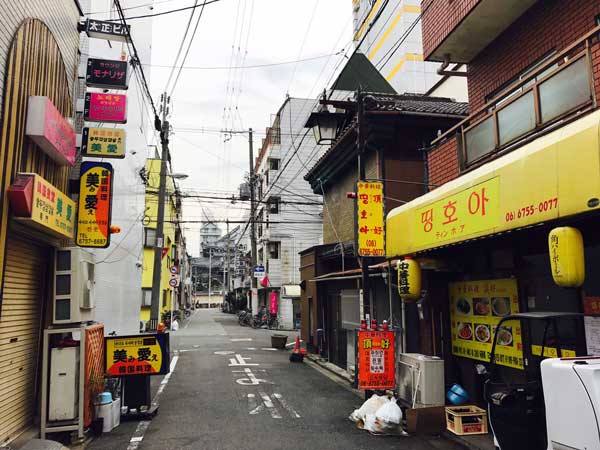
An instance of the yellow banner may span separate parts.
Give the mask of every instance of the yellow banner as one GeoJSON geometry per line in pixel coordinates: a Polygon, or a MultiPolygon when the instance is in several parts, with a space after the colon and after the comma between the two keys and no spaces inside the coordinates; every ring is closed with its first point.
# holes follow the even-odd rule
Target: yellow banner
{"type": "Polygon", "coordinates": [[[416,228],[415,238],[422,244],[441,243],[447,241],[459,239],[464,236],[492,228],[497,225],[498,219],[499,197],[499,179],[495,177],[477,185],[461,191],[418,210],[416,215],[420,223],[416,228]]]}
{"type": "Polygon", "coordinates": [[[388,256],[402,256],[449,244],[595,210],[600,208],[600,111],[593,113],[523,146],[503,156],[435,189],[431,192],[393,210],[388,214],[386,224],[386,252],[388,256]]]}
{"type": "Polygon", "coordinates": [[[84,247],[105,248],[110,245],[110,231],[113,169],[110,163],[85,161],[81,164],[79,206],[77,222],[77,231],[76,242],[78,246],[84,247]]]}
{"type": "Polygon", "coordinates": [[[144,335],[129,337],[109,337],[105,338],[106,346],[106,373],[110,376],[139,375],[141,374],[150,375],[165,373],[165,365],[168,364],[168,356],[164,350],[163,336],[155,335],[151,335],[145,336],[144,335]]]}
{"type": "Polygon", "coordinates": [[[82,152],[83,156],[109,158],[125,158],[125,130],[113,128],[84,128],[82,138],[82,152]]]}
{"type": "Polygon", "coordinates": [[[44,228],[50,230],[63,237],[72,238],[74,234],[75,222],[75,202],[39,175],[34,174],[34,186],[31,221],[44,228]]]}
{"type": "Polygon", "coordinates": [[[452,354],[459,356],[489,362],[495,333],[499,332],[496,350],[496,360],[498,364],[523,370],[522,336],[519,321],[506,321],[498,332],[497,325],[503,317],[519,311],[517,283],[515,279],[486,280],[451,283],[449,287],[452,342],[452,354]]]}
{"type": "Polygon", "coordinates": [[[385,247],[383,195],[383,184],[378,182],[359,182],[357,185],[357,207],[358,253],[361,256],[385,256],[385,247]]]}

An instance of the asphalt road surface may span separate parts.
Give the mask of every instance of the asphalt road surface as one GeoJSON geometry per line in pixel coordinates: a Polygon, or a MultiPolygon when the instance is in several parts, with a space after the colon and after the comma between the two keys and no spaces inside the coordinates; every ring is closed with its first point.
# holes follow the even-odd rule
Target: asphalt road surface
{"type": "MultiPolygon", "coordinates": [[[[153,392],[161,391],[158,400],[160,407],[158,414],[151,421],[125,422],[111,433],[104,434],[90,445],[90,449],[130,450],[203,449],[218,450],[324,450],[328,449],[351,450],[386,449],[431,450],[436,449],[457,450],[462,448],[441,437],[407,437],[375,436],[358,429],[346,417],[361,404],[361,399],[352,392],[307,364],[289,363],[287,352],[270,350],[270,331],[239,327],[237,317],[214,310],[198,310],[172,337],[173,371],[166,382],[154,376],[153,392]]],[[[296,335],[288,332],[291,342],[296,335]]]]}

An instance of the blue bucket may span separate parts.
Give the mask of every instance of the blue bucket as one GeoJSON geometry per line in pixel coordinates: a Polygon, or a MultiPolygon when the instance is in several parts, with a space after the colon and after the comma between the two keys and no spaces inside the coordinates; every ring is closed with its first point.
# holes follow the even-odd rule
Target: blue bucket
{"type": "Polygon", "coordinates": [[[467,402],[469,398],[469,394],[467,392],[463,387],[458,384],[453,384],[447,393],[446,397],[449,402],[454,405],[459,405],[463,404],[467,402]]]}
{"type": "Polygon", "coordinates": [[[101,404],[107,404],[112,402],[112,394],[109,392],[103,392],[98,395],[98,402],[101,404]]]}

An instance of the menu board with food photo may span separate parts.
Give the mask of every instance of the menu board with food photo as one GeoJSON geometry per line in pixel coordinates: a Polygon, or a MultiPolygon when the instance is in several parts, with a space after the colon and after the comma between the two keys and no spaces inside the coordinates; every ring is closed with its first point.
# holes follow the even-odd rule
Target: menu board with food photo
{"type": "Polygon", "coordinates": [[[499,364],[519,369],[523,368],[522,344],[520,327],[517,321],[505,322],[499,330],[497,326],[501,319],[510,314],[519,312],[519,307],[517,283],[515,279],[496,279],[453,283],[449,285],[452,340],[452,354],[459,356],[489,362],[494,336],[498,332],[496,355],[496,360],[499,364]]]}

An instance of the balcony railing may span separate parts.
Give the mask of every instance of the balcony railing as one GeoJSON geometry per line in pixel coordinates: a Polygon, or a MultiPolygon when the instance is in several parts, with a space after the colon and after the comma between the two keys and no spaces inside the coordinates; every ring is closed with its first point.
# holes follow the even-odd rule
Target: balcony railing
{"type": "Polygon", "coordinates": [[[594,91],[593,64],[591,48],[600,30],[599,26],[579,40],[550,58],[509,86],[481,108],[433,142],[434,145],[458,133],[462,170],[475,167],[520,145],[526,141],[550,131],[565,122],[597,106],[594,91]]]}

